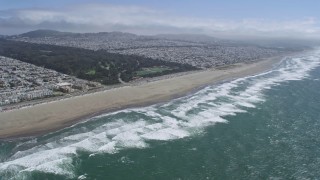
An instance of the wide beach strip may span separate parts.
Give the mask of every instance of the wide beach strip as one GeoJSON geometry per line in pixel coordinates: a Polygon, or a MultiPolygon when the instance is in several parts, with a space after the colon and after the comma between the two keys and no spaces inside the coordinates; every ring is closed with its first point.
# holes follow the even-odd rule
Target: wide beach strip
{"type": "Polygon", "coordinates": [[[282,58],[278,56],[249,64],[238,64],[229,68],[219,70],[215,69],[197,72],[185,75],[142,84],[138,86],[128,86],[76,97],[34,106],[0,113],[0,138],[12,138],[43,134],[44,133],[57,130],[71,125],[75,123],[93,116],[109,111],[113,111],[134,106],[141,106],[166,101],[173,98],[181,96],[195,89],[208,84],[212,84],[221,81],[255,74],[270,69],[275,62],[279,62],[282,58]]]}

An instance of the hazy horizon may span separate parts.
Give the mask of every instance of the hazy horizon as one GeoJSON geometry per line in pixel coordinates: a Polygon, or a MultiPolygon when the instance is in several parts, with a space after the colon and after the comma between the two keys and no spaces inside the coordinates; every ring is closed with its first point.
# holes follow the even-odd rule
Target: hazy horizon
{"type": "Polygon", "coordinates": [[[266,2],[256,2],[252,0],[241,1],[230,0],[223,2],[211,1],[205,0],[200,3],[192,0],[171,2],[167,0],[159,2],[153,0],[149,1],[144,0],[132,1],[125,0],[119,1],[109,0],[111,1],[96,0],[92,1],[84,0],[77,1],[73,0],[65,1],[60,0],[53,2],[34,0],[36,1],[27,0],[22,2],[17,0],[9,1],[0,0],[0,34],[7,35],[13,35],[39,29],[48,29],[69,32],[77,32],[81,33],[92,32],[109,32],[114,31],[127,32],[142,35],[171,34],[202,34],[220,38],[288,38],[311,39],[320,39],[320,27],[319,18],[320,14],[317,10],[320,4],[320,2],[304,2],[296,0],[291,1],[287,0],[278,1],[274,0],[266,2]]]}

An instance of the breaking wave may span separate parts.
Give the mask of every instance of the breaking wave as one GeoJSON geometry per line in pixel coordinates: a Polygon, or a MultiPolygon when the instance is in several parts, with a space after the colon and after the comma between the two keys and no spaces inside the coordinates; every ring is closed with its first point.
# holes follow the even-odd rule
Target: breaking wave
{"type": "Polygon", "coordinates": [[[81,150],[90,153],[89,157],[99,153],[107,153],[112,154],[128,148],[145,148],[149,147],[151,141],[165,141],[178,139],[187,137],[205,132],[205,128],[216,123],[227,123],[226,116],[233,116],[239,113],[243,113],[259,104],[265,100],[264,93],[266,89],[269,89],[284,82],[294,80],[300,80],[307,77],[310,71],[319,65],[320,51],[316,51],[311,54],[299,57],[284,59],[271,70],[267,72],[256,75],[238,79],[217,85],[209,86],[193,94],[164,104],[160,104],[142,108],[129,109],[99,116],[83,124],[75,126],[62,132],[47,138],[39,138],[31,141],[37,145],[31,148],[17,151],[0,164],[0,176],[10,178],[27,177],[32,171],[37,171],[56,174],[71,178],[76,176],[74,172],[75,168],[71,160],[76,157],[81,150]]]}

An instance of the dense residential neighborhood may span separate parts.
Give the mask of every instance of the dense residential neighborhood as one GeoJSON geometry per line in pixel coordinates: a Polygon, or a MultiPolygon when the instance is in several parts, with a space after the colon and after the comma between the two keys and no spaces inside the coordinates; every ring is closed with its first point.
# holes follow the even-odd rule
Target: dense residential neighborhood
{"type": "Polygon", "coordinates": [[[140,48],[121,50],[114,50],[113,52],[124,54],[129,54],[140,55],[156,59],[160,59],[172,62],[176,62],[184,64],[188,64],[202,68],[208,68],[227,65],[237,63],[254,61],[260,58],[268,57],[275,54],[279,54],[280,52],[276,50],[267,49],[263,49],[255,47],[234,47],[212,46],[192,46],[188,47],[168,47],[146,48],[140,48]]]}
{"type": "Polygon", "coordinates": [[[79,91],[85,91],[89,90],[90,86],[98,86],[98,84],[83,80],[67,75],[48,69],[40,67],[27,63],[14,59],[4,57],[0,55],[0,106],[18,102],[53,96],[63,95],[61,94],[79,91]]]}

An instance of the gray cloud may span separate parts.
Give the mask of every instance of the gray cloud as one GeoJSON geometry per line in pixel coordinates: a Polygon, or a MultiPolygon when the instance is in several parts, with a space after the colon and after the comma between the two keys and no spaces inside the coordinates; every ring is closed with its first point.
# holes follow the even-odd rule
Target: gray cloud
{"type": "Polygon", "coordinates": [[[245,37],[253,36],[272,37],[288,37],[292,36],[320,38],[320,28],[317,19],[311,17],[294,20],[283,20],[253,19],[245,19],[239,20],[207,18],[202,19],[191,17],[181,17],[168,14],[165,12],[147,8],[135,6],[117,6],[105,4],[87,4],[61,9],[21,9],[0,11],[0,33],[7,34],[21,33],[29,30],[42,29],[53,29],[65,31],[84,32],[121,31],[143,34],[174,33],[202,33],[210,35],[234,37],[238,36],[245,37]]]}

